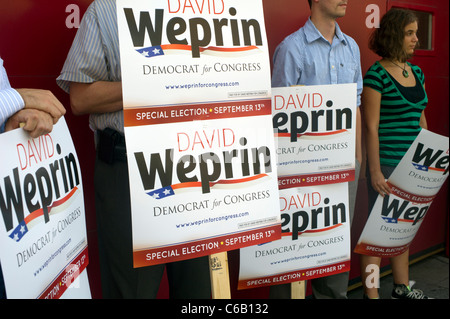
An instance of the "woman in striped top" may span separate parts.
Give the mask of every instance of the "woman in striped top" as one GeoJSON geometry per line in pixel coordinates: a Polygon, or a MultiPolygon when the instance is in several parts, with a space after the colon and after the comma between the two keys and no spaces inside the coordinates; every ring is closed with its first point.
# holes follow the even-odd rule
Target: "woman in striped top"
{"type": "MultiPolygon", "coordinates": [[[[390,9],[381,20],[380,28],[375,30],[371,37],[370,48],[382,58],[369,69],[364,79],[364,90],[362,96],[362,101],[366,130],[366,140],[368,163],[369,212],[379,193],[383,196],[391,192],[386,180],[400,161],[421,130],[427,126],[424,110],[428,101],[425,86],[424,75],[419,67],[406,61],[413,56],[418,43],[417,33],[418,29],[417,17],[410,11],[399,9],[390,9]]],[[[391,264],[393,271],[394,283],[393,298],[399,298],[418,299],[427,298],[420,290],[410,289],[409,284],[409,251],[401,255],[391,258],[391,264]]],[[[365,256],[361,255],[361,273],[364,285],[369,274],[366,271],[368,265],[380,265],[381,257],[365,256]]],[[[365,297],[372,298],[378,298],[378,289],[365,287],[365,297]]]]}

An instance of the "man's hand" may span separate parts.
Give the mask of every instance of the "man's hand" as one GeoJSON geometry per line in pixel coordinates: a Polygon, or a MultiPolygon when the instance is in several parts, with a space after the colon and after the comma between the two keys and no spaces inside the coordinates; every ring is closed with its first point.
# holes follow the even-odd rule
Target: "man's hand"
{"type": "Polygon", "coordinates": [[[45,112],[51,115],[53,124],[56,124],[60,117],[64,115],[66,111],[64,107],[51,91],[46,90],[34,89],[16,89],[17,91],[22,97],[25,103],[25,109],[33,109],[45,112]]]}
{"type": "Polygon", "coordinates": [[[20,127],[22,122],[24,124],[23,129],[28,132],[32,138],[47,134],[51,132],[53,128],[54,119],[50,114],[46,112],[33,109],[24,109],[14,114],[14,115],[9,118],[5,125],[5,131],[9,131],[20,127]]]}

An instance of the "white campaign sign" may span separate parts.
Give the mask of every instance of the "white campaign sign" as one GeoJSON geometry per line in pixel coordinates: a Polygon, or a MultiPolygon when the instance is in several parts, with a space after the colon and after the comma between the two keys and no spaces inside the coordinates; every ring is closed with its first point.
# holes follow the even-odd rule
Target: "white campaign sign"
{"type": "Polygon", "coordinates": [[[384,197],[379,195],[372,210],[355,249],[356,253],[385,257],[390,257],[402,254],[409,248],[435,197],[448,177],[449,157],[449,142],[448,138],[423,129],[388,180],[392,193],[384,197]]]}
{"type": "Polygon", "coordinates": [[[280,202],[282,222],[282,239],[265,244],[245,248],[241,249],[240,260],[239,289],[245,289],[312,279],[348,271],[350,266],[350,224],[348,208],[348,188],[347,183],[285,189],[280,191],[280,202]]]}
{"type": "Polygon", "coordinates": [[[161,105],[171,105],[219,101],[241,100],[270,97],[270,66],[267,39],[265,30],[262,0],[233,1],[227,0],[199,1],[157,0],[148,1],[136,0],[118,0],[117,4],[121,55],[123,90],[125,108],[161,105]]]}
{"type": "Polygon", "coordinates": [[[294,187],[298,187],[347,182],[354,180],[355,160],[356,117],[356,84],[340,84],[338,85],[308,86],[301,86],[285,88],[272,88],[272,95],[273,124],[277,143],[277,160],[280,189],[294,187]]]}
{"type": "Polygon", "coordinates": [[[90,291],[85,269],[88,263],[84,200],[81,172],[77,156],[65,119],[63,117],[54,127],[52,133],[33,139],[20,128],[0,135],[2,151],[0,170],[0,206],[2,217],[0,229],[0,257],[8,298],[36,298],[55,299],[74,294],[79,297],[90,298],[90,291]],[[75,288],[68,292],[69,287],[75,288]]]}

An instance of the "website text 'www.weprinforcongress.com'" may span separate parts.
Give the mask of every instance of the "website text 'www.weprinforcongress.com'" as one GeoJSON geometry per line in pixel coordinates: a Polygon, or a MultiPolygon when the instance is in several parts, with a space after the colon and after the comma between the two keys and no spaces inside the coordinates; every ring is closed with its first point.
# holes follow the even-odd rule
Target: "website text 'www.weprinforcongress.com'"
{"type": "Polygon", "coordinates": [[[206,82],[204,83],[198,82],[196,83],[177,84],[171,85],[167,85],[165,86],[166,90],[176,90],[183,89],[187,90],[194,89],[215,88],[232,87],[237,87],[241,84],[238,82],[206,82]]]}
{"type": "Polygon", "coordinates": [[[176,225],[177,228],[181,228],[195,226],[199,226],[205,224],[217,222],[226,221],[229,219],[240,218],[244,217],[249,216],[249,212],[245,212],[241,213],[238,213],[226,215],[225,216],[211,217],[201,219],[191,222],[185,223],[181,223],[176,225]]]}

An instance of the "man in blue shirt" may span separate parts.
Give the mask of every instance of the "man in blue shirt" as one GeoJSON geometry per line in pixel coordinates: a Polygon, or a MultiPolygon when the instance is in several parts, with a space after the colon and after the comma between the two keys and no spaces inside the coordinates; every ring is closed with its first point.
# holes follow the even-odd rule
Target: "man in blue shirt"
{"type": "MultiPolygon", "coordinates": [[[[308,0],[311,10],[311,16],[302,28],[285,38],[277,48],[274,54],[274,65],[272,79],[272,87],[287,87],[295,85],[319,85],[357,83],[357,109],[356,120],[357,124],[356,131],[356,164],[355,181],[349,184],[349,196],[350,220],[352,220],[356,195],[360,164],[362,159],[361,144],[361,117],[359,108],[361,99],[362,87],[362,78],[359,47],[353,39],[343,33],[335,19],[345,16],[348,0],[308,0]]],[[[311,280],[315,298],[346,298],[348,283],[348,273],[345,273],[311,280]]],[[[271,286],[271,296],[276,298],[283,297],[289,298],[288,285],[271,286]]]]}

